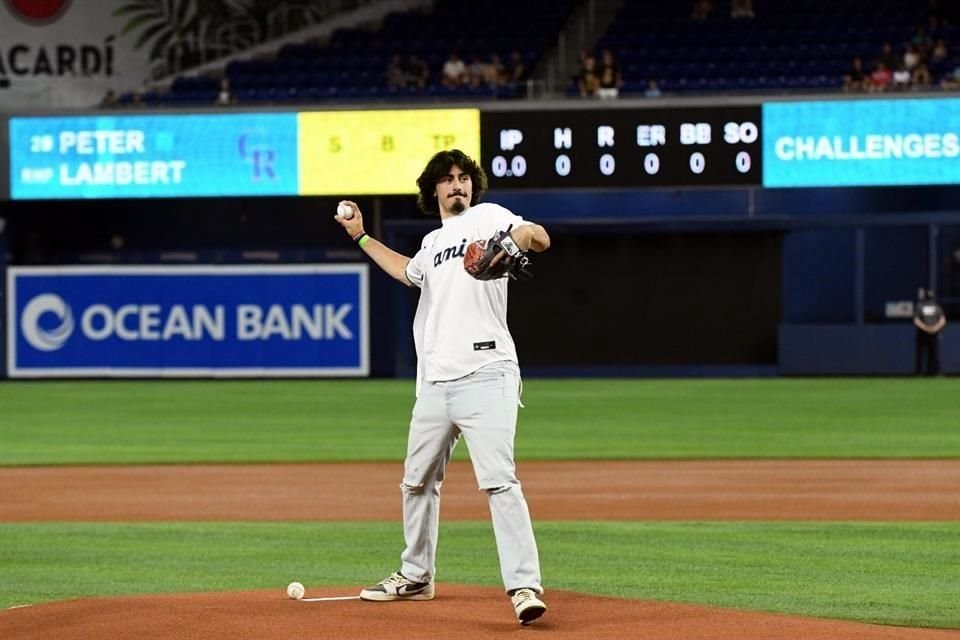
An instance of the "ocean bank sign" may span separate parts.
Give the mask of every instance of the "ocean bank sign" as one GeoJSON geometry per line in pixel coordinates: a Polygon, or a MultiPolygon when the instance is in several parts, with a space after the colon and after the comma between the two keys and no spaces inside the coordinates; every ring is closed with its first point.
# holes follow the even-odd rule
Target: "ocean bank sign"
{"type": "Polygon", "coordinates": [[[106,267],[12,268],[8,270],[8,373],[10,377],[367,376],[369,371],[368,267],[361,265],[338,265],[203,267],[106,267]]]}
{"type": "Polygon", "coordinates": [[[767,103],[763,105],[763,186],[769,187],[871,186],[958,184],[960,180],[960,99],[900,99],[767,103]]]}

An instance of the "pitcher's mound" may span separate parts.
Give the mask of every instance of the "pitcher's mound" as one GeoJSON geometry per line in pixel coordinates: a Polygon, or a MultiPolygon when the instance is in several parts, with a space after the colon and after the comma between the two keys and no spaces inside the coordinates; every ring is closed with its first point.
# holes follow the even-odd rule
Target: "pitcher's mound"
{"type": "MultiPolygon", "coordinates": [[[[960,639],[960,631],[900,628],[699,606],[600,597],[550,590],[545,597],[549,608],[545,616],[526,628],[518,625],[508,598],[500,589],[469,587],[439,583],[435,601],[374,603],[350,600],[308,602],[287,599],[281,587],[273,591],[184,594],[75,600],[0,610],[0,638],[78,640],[129,638],[164,640],[192,638],[203,639],[312,640],[316,639],[367,640],[378,638],[449,640],[504,637],[596,640],[601,639],[714,640],[754,638],[768,640],[861,640],[960,639]]],[[[352,596],[357,592],[349,588],[311,589],[308,584],[306,598],[352,596]]]]}

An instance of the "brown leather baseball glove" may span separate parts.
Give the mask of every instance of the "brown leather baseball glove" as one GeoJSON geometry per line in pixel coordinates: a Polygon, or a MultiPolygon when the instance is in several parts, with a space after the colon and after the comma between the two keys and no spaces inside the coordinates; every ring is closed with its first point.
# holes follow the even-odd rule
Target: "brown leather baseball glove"
{"type": "Polygon", "coordinates": [[[532,274],[529,270],[530,261],[526,253],[518,246],[510,232],[512,225],[505,230],[498,232],[488,240],[480,240],[472,242],[467,248],[463,261],[465,270],[475,279],[484,281],[507,277],[524,280],[532,278],[532,274]]]}

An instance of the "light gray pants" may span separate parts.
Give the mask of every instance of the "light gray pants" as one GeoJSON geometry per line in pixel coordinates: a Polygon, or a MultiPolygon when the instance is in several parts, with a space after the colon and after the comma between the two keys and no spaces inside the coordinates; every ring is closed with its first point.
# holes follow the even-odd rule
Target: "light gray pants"
{"type": "Polygon", "coordinates": [[[414,409],[410,427],[402,490],[406,548],[401,557],[403,575],[411,580],[426,582],[434,579],[439,520],[440,490],[448,462],[461,433],[466,440],[479,488],[486,491],[500,560],[502,578],[506,590],[530,588],[542,593],[539,559],[528,508],[515,472],[514,444],[519,396],[520,374],[516,363],[506,361],[490,364],[463,378],[451,381],[423,382],[414,409]]]}

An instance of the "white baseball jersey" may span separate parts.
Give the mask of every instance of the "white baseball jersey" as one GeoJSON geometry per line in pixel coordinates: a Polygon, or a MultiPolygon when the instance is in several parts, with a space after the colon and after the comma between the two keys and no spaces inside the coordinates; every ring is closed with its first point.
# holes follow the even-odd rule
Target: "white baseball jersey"
{"type": "Polygon", "coordinates": [[[467,274],[463,267],[463,257],[469,244],[475,240],[488,239],[501,230],[530,223],[503,207],[492,203],[481,203],[469,208],[462,213],[442,220],[442,226],[426,235],[419,250],[406,267],[406,278],[422,290],[413,326],[415,344],[418,360],[417,391],[423,381],[447,381],[461,378],[492,362],[508,360],[518,362],[515,345],[507,325],[508,278],[480,282],[467,274]]]}

